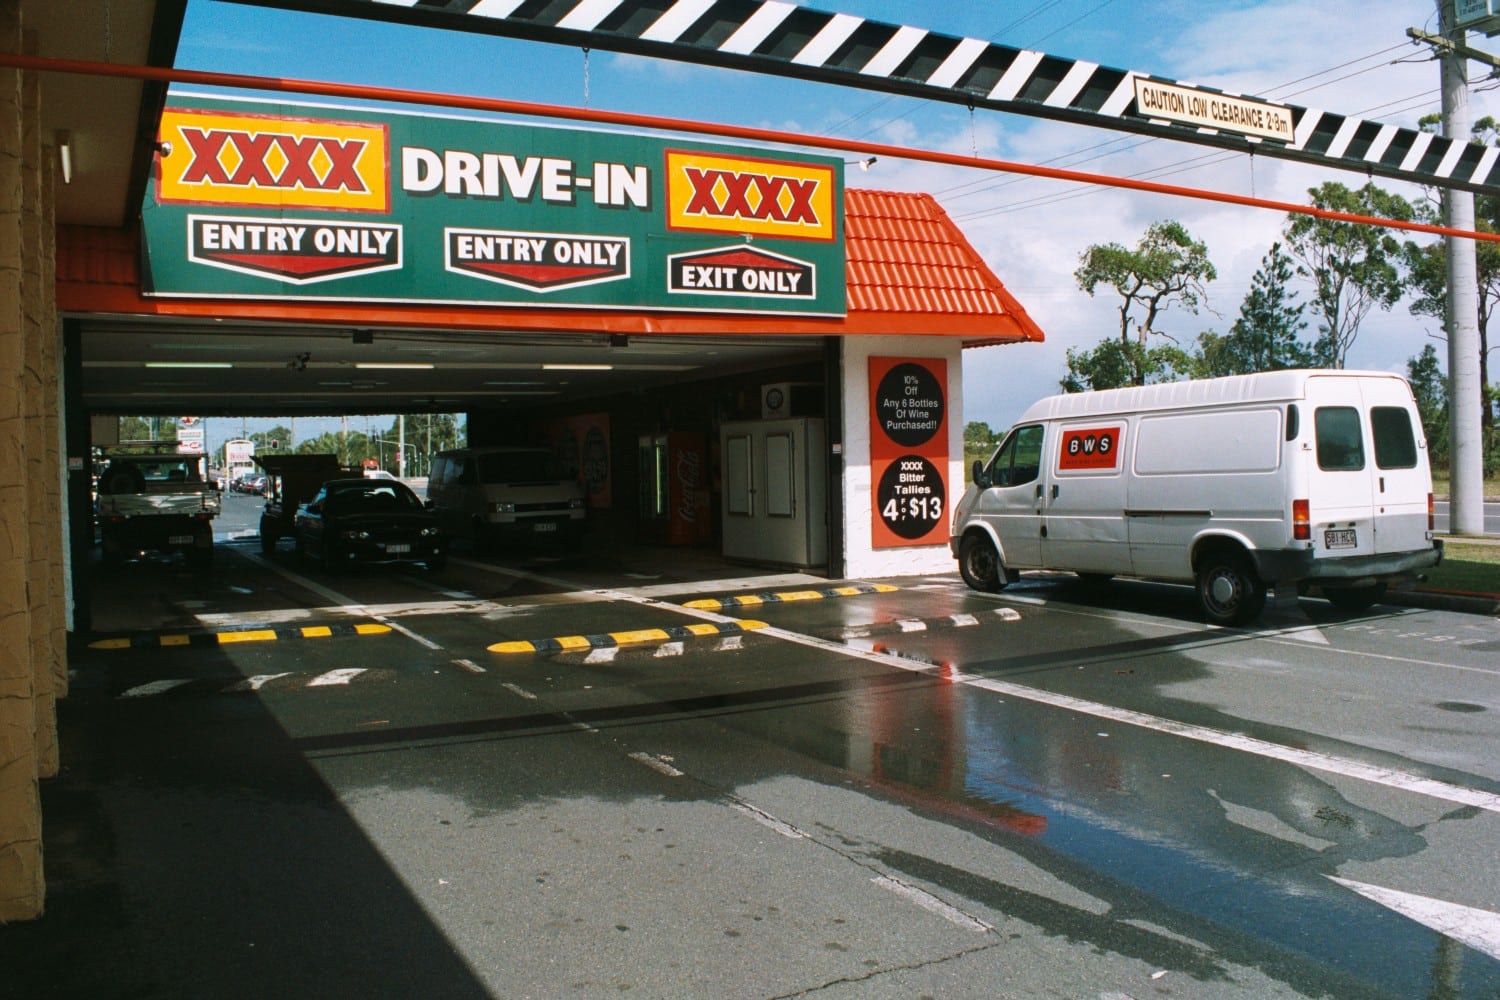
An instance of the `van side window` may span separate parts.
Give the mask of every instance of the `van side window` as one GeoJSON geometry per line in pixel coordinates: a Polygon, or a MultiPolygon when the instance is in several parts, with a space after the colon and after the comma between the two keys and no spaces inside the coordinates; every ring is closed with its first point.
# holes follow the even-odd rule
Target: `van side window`
{"type": "Polygon", "coordinates": [[[1402,407],[1372,407],[1371,419],[1376,466],[1381,469],[1408,469],[1416,467],[1418,460],[1416,441],[1409,412],[1402,407]]]}
{"type": "Polygon", "coordinates": [[[1355,407],[1320,407],[1315,410],[1316,449],[1319,468],[1326,471],[1357,471],[1365,468],[1365,461],[1359,413],[1355,407]]]}
{"type": "Polygon", "coordinates": [[[477,485],[476,464],[472,455],[453,459],[456,467],[452,478],[460,485],[467,486],[477,485]]]}
{"type": "Polygon", "coordinates": [[[1015,430],[1007,437],[992,462],[990,469],[990,485],[998,487],[1005,487],[1025,484],[1035,480],[1039,476],[1044,430],[1043,425],[1030,425],[1015,430]]]}

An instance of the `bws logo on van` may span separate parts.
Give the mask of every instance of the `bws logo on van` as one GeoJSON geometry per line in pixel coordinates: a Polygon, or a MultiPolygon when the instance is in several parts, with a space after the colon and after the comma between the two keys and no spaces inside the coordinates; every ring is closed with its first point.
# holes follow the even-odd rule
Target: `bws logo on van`
{"type": "Polygon", "coordinates": [[[445,233],[446,270],[536,292],[547,292],[628,278],[630,274],[630,240],[623,237],[446,228],[445,233]]]}
{"type": "Polygon", "coordinates": [[[163,113],[159,139],[170,146],[170,152],[158,158],[158,202],[333,209],[345,211],[388,212],[390,208],[388,154],[389,138],[387,125],[257,116],[188,109],[168,109],[163,113]]]}
{"type": "Polygon", "coordinates": [[[816,297],[815,268],[811,263],[744,245],[668,255],[668,291],[673,294],[730,295],[788,299],[812,299],[816,297]]]}
{"type": "Polygon", "coordinates": [[[667,224],[669,229],[724,232],[830,242],[835,238],[835,175],[833,166],[673,150],[666,150],[667,224]]]}
{"type": "Polygon", "coordinates": [[[321,220],[188,215],[188,260],[215,268],[302,284],[402,268],[402,226],[393,224],[332,223],[321,220]]]}
{"type": "Polygon", "coordinates": [[[1111,470],[1119,468],[1119,454],[1123,443],[1124,427],[1118,426],[1065,430],[1062,435],[1058,467],[1062,471],[1083,470],[1111,470]]]}

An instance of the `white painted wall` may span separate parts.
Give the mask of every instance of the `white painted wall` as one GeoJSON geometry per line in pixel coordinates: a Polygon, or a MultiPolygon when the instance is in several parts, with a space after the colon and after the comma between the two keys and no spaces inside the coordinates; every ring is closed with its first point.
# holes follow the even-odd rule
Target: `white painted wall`
{"type": "Polygon", "coordinates": [[[869,357],[941,358],[947,362],[947,422],[949,458],[946,481],[946,517],[951,524],[951,510],[963,492],[963,452],[962,349],[958,338],[944,337],[845,336],[842,340],[843,405],[842,410],[844,488],[843,507],[846,578],[874,578],[956,572],[956,564],[943,537],[941,545],[874,549],[872,545],[872,525],[876,517],[872,498],[869,357]]]}

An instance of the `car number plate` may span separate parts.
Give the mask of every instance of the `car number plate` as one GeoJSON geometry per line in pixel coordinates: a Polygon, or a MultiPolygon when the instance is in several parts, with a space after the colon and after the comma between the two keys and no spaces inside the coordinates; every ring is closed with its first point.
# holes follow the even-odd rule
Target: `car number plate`
{"type": "Polygon", "coordinates": [[[1325,548],[1330,549],[1356,548],[1358,543],[1355,529],[1326,529],[1325,534],[1325,548]]]}
{"type": "Polygon", "coordinates": [[[539,522],[534,525],[534,532],[555,532],[557,529],[557,524],[553,522],[539,522]]]}
{"type": "Polygon", "coordinates": [[[395,544],[388,544],[384,546],[384,551],[389,554],[408,554],[411,550],[411,545],[403,543],[397,543],[395,544]]]}
{"type": "Polygon", "coordinates": [[[168,540],[168,544],[175,545],[190,545],[194,543],[195,539],[193,535],[177,535],[169,536],[168,540]]]}

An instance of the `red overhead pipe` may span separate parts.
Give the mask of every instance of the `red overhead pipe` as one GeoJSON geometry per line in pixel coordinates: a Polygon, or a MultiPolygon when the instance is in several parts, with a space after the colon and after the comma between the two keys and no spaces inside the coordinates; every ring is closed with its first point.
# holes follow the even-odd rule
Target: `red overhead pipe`
{"type": "Polygon", "coordinates": [[[854,140],[808,135],[776,130],[538,103],[385,87],[133,65],[0,53],[0,66],[36,71],[179,83],[412,104],[689,133],[937,163],[1195,199],[1386,228],[1500,243],[1500,235],[1350,213],[1229,193],[1015,162],[854,140]]]}

